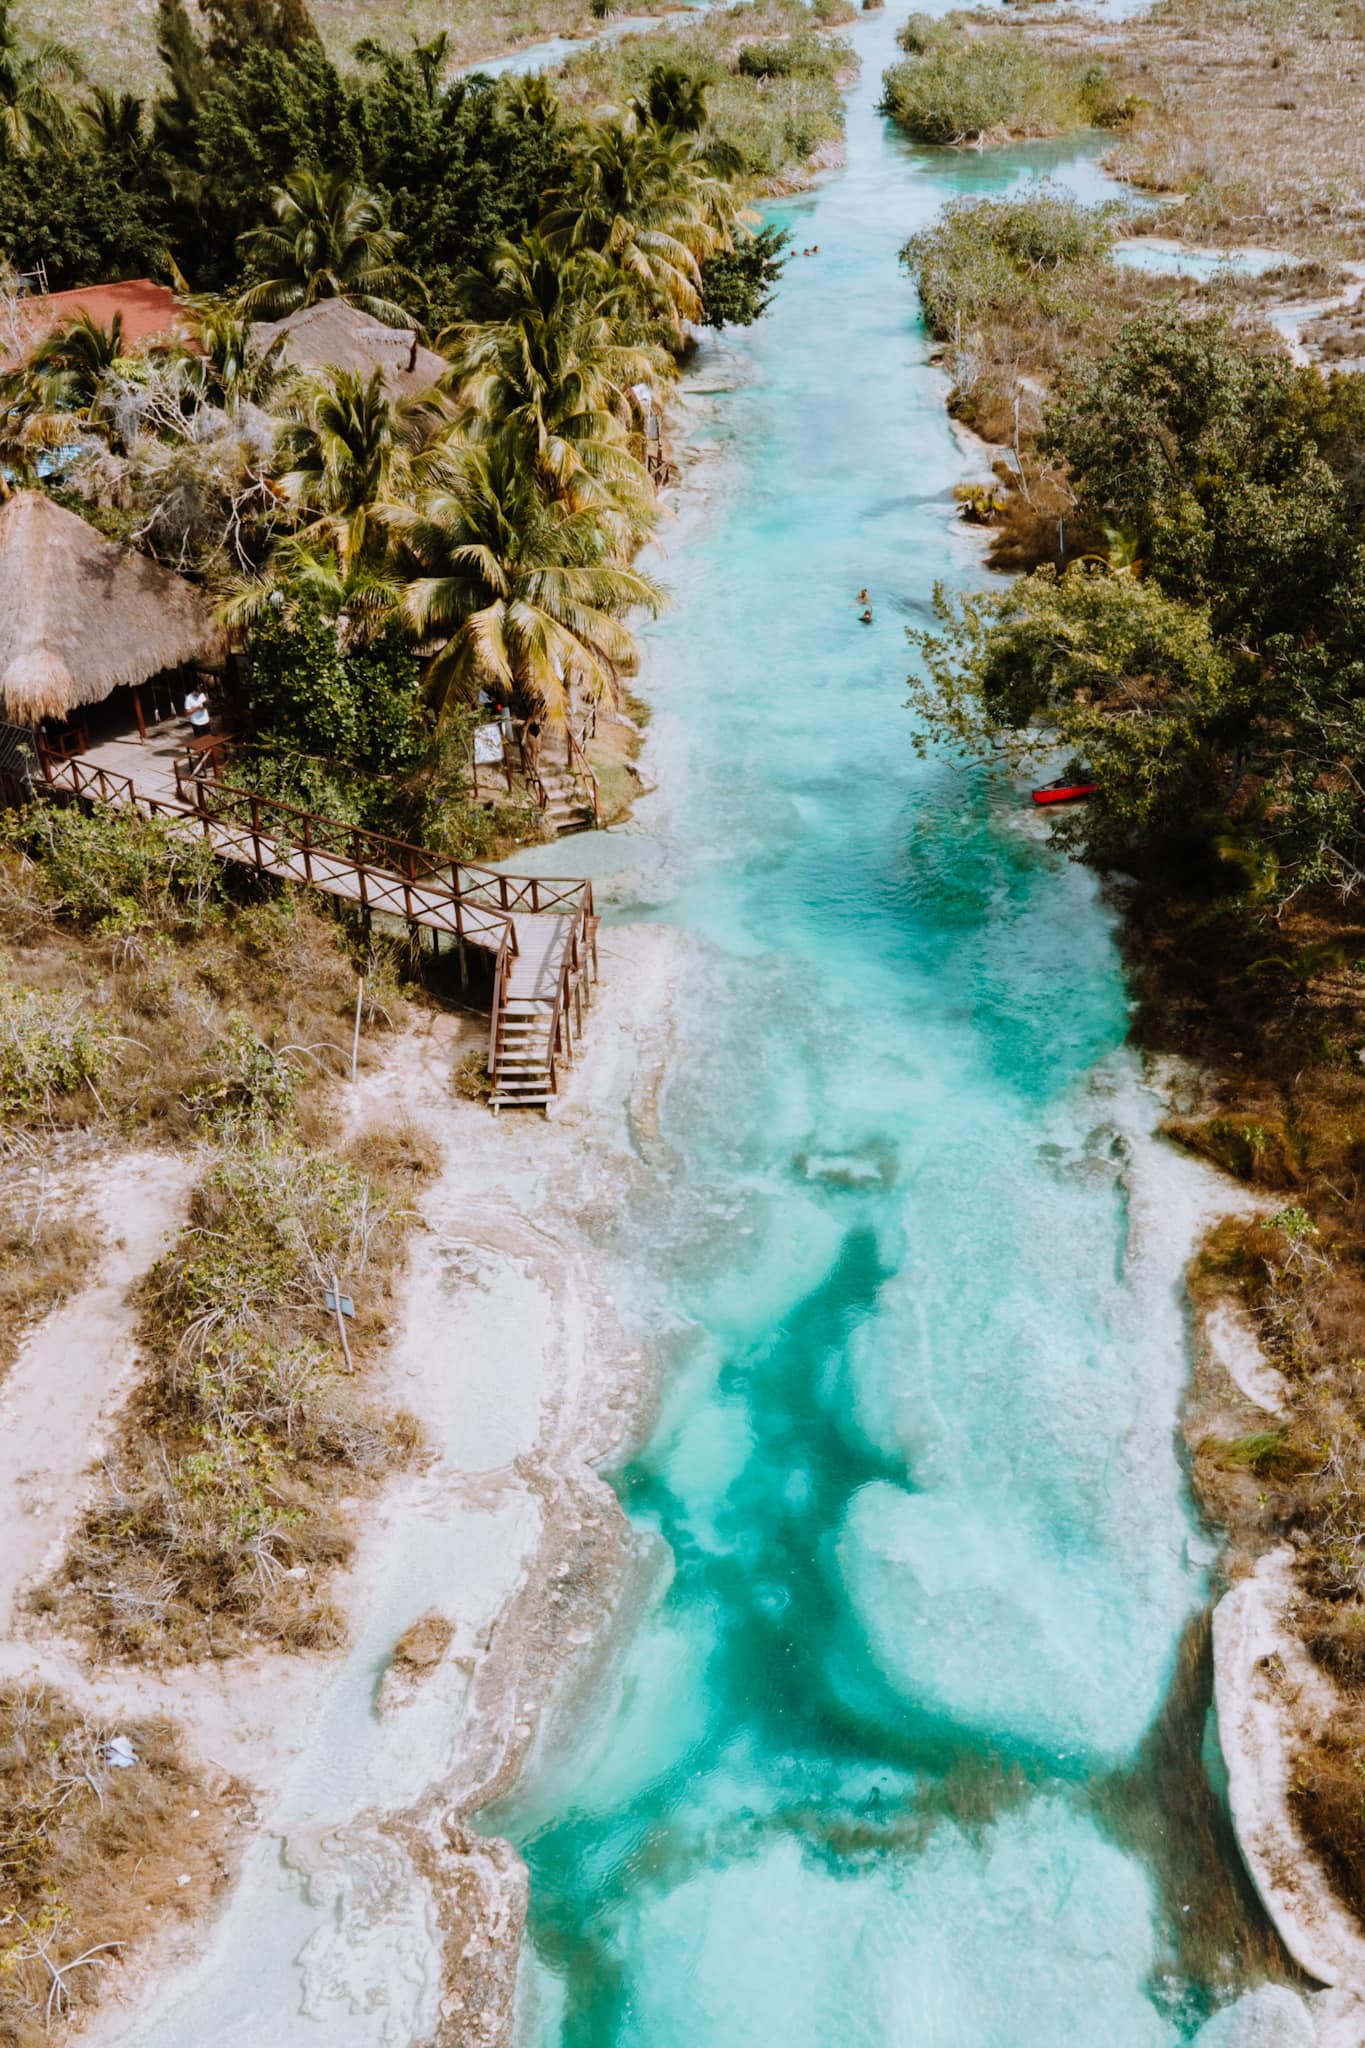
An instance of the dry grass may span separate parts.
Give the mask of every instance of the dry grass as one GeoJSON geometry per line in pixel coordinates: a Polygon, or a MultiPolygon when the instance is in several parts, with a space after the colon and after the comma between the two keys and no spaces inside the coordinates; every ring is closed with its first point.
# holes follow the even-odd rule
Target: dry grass
{"type": "MultiPolygon", "coordinates": [[[[487,59],[554,35],[586,35],[596,28],[589,0],[463,0],[454,8],[445,0],[310,0],[314,18],[333,58],[345,62],[362,36],[374,36],[403,48],[412,34],[425,41],[443,30],[450,35],[452,64],[461,65],[487,59]]],[[[92,78],[107,84],[154,91],[162,80],[155,53],[156,0],[20,0],[15,10],[20,27],[32,34],[57,35],[75,46],[92,78]]],[[[650,4],[649,12],[670,11],[650,4]]]]}
{"type": "Polygon", "coordinates": [[[1313,256],[1365,257],[1365,152],[1360,139],[1365,98],[1365,7],[1314,0],[1161,0],[1148,12],[1111,26],[1031,18],[1026,32],[1060,54],[1091,53],[1113,71],[1118,89],[1143,101],[1128,137],[1106,159],[1112,168],[1145,190],[1183,197],[1169,230],[1193,241],[1264,243],[1313,256]]]}
{"type": "Polygon", "coordinates": [[[24,1335],[33,1323],[79,1288],[99,1254],[99,1232],[92,1216],[65,1194],[54,1194],[45,1167],[28,1162],[0,1179],[0,1381],[13,1363],[24,1335]]]}
{"type": "Polygon", "coordinates": [[[349,1506],[415,1450],[419,1434],[410,1416],[378,1409],[365,1390],[365,1371],[385,1341],[411,1217],[400,1187],[378,1177],[376,1165],[414,1190],[433,1168],[434,1150],[421,1133],[409,1127],[364,1136],[349,1156],[258,1144],[229,1148],[198,1184],[186,1228],[143,1285],[142,1343],[151,1366],[126,1415],[98,1500],[73,1542],[61,1578],[39,1595],[120,1655],[166,1662],[232,1655],[253,1641],[291,1649],[332,1648],[345,1632],[327,1594],[328,1572],[351,1554],[349,1506]],[[335,1281],[356,1310],[342,1329],[325,1296],[335,1281]]]}
{"type": "MultiPolygon", "coordinates": [[[[258,892],[211,859],[203,872],[196,857],[185,867],[164,833],[110,810],[85,820],[77,813],[37,805],[28,817],[9,817],[0,840],[0,999],[7,979],[30,1007],[87,1023],[99,1036],[101,1071],[62,1087],[67,1068],[56,1066],[56,1082],[11,1105],[10,1129],[37,1134],[112,1126],[127,1134],[179,1143],[232,1130],[292,1127],[302,1138],[321,1143],[329,1127],[332,1083],[349,1072],[357,966],[365,965],[369,995],[361,1056],[373,1058],[372,1040],[402,1020],[405,1007],[389,958],[366,951],[343,924],[299,892],[258,892]]],[[[28,1068],[45,1080],[49,1066],[30,1058],[28,1068]]]]}
{"type": "Polygon", "coordinates": [[[7,2048],[39,2048],[94,2005],[106,1977],[168,1920],[198,1917],[229,1875],[223,1847],[232,1823],[222,1801],[184,1760],[171,1729],[158,1720],[101,1727],[44,1685],[8,1684],[0,1688],[0,2042],[7,2048]],[[116,1733],[130,1739],[138,1761],[127,1769],[108,1762],[105,1747],[116,1733]]]}

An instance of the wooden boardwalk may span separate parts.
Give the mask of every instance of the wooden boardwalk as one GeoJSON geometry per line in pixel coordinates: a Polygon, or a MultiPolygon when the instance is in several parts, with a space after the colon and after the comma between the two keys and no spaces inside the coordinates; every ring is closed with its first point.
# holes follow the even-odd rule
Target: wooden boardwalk
{"type": "Polygon", "coordinates": [[[467,966],[465,948],[472,945],[493,961],[493,992],[489,1058],[493,1106],[549,1104],[561,1091],[564,1067],[573,1056],[596,975],[596,926],[590,882],[506,875],[231,787],[160,749],[127,763],[143,773],[126,773],[124,761],[142,751],[132,742],[113,742],[65,760],[45,759],[40,792],[131,807],[144,815],[166,815],[194,825],[217,856],[290,883],[302,884],[381,916],[390,916],[456,942],[463,976],[467,966]]]}

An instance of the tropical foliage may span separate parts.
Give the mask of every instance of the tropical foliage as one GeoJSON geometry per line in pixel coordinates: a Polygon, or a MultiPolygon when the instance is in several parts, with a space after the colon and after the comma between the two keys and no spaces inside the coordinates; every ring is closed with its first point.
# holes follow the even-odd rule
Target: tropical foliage
{"type": "Polygon", "coordinates": [[[577,63],[549,82],[448,76],[447,38],[395,49],[368,38],[343,70],[324,47],[302,0],[157,0],[162,89],[144,100],[103,82],[79,100],[67,52],[18,45],[0,0],[0,121],[16,109],[0,164],[0,257],[19,270],[42,254],[54,286],[149,268],[182,288],[188,332],[151,350],[128,347],[120,324],[76,320],[0,378],[0,490],[20,484],[57,490],[103,527],[206,581],[251,643],[259,747],[248,771],[277,793],[465,846],[478,838],[463,802],[468,729],[487,699],[554,720],[591,699],[611,699],[637,662],[631,620],[664,602],[633,558],[658,525],[658,446],[646,440],[696,323],[758,318],[780,274],[784,238],[748,210],[764,179],[838,131],[836,73],[845,56],[813,31],[839,1],[761,0],[660,38],[635,38],[605,104],[577,63]],[[291,368],[284,343],[265,349],[259,327],[334,299],[405,336],[366,368],[291,368]],[[825,107],[820,123],[793,126],[802,99],[825,107]],[[81,201],[69,221],[60,194],[74,184],[81,201]]]}
{"type": "Polygon", "coordinates": [[[1360,485],[1365,415],[1357,379],[1299,370],[1220,314],[1185,318],[1170,310],[1134,320],[1093,361],[1077,363],[1044,413],[1046,450],[1067,474],[1078,520],[1105,537],[1104,545],[1060,574],[1046,566],[1003,590],[963,599],[940,593],[938,628],[911,636],[924,665],[910,686],[926,732],[944,733],[969,752],[1035,761],[1040,744],[1055,745],[1098,786],[1094,798],[1061,821],[1061,840],[1100,864],[1142,872],[1169,889],[1214,891],[1253,914],[1322,884],[1351,895],[1365,879],[1365,803],[1354,767],[1365,741],[1365,554],[1360,485]]]}
{"type": "Polygon", "coordinates": [[[906,58],[888,70],[883,81],[883,108],[915,142],[954,146],[1062,133],[1079,127],[1117,127],[1132,114],[1132,105],[1117,95],[1103,66],[1041,49],[1019,32],[972,28],[951,19],[939,22],[914,14],[901,32],[906,58]]]}

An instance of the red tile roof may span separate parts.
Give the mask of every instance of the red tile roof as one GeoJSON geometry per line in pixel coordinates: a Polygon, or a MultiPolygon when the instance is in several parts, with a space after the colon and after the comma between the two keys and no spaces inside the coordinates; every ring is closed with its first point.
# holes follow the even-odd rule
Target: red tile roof
{"type": "Polygon", "coordinates": [[[169,337],[181,328],[185,315],[172,290],[146,278],[39,295],[20,301],[19,314],[30,348],[47,334],[85,314],[98,326],[108,328],[117,313],[122,315],[125,342],[131,346],[169,337]]]}

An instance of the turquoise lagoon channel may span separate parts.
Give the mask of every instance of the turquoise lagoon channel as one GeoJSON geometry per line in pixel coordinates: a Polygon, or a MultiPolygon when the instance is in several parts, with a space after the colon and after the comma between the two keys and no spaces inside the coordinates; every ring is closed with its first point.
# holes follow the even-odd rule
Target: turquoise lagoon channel
{"type": "Polygon", "coordinates": [[[1180,1646],[1206,1602],[1210,1545],[1191,1508],[1176,1435],[1189,1352],[1180,1279],[1197,1221],[1189,1170],[1152,1137],[1159,1111],[1124,1044],[1130,1009],[1111,927],[1093,880],[1052,853],[1021,789],[913,747],[905,628],[929,621],[934,586],[982,583],[981,553],[956,522],[951,487],[981,465],[954,433],[898,248],[949,200],[1050,176],[1089,199],[1106,189],[1091,152],[1072,144],[970,156],[905,147],[875,110],[899,17],[864,17],[854,32],[864,71],[848,102],[848,167],[772,216],[791,227],[794,253],[768,319],[707,345],[692,380],[705,405],[677,530],[660,565],[674,608],[646,639],[661,784],[631,831],[561,848],[566,871],[594,862],[618,922],[655,919],[679,929],[688,950],[656,1158],[612,1232],[660,1332],[666,1389],[653,1438],[614,1478],[653,1588],[590,1700],[548,1733],[520,1791],[479,1823],[514,1839],[532,1873],[521,2035],[532,2048],[1153,2048],[1187,2039],[1232,1989],[1251,1911],[1201,1753],[1208,1684],[1180,1646]]]}

